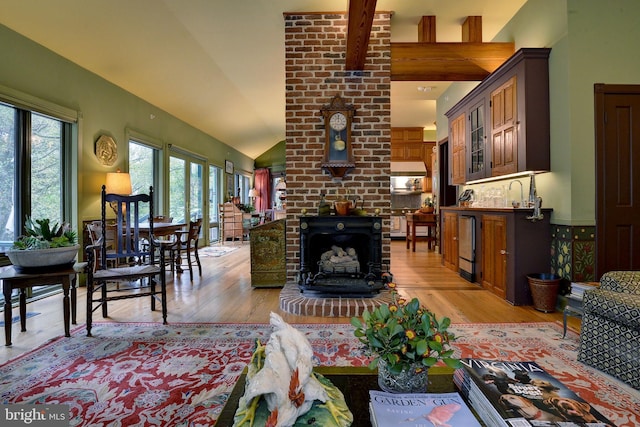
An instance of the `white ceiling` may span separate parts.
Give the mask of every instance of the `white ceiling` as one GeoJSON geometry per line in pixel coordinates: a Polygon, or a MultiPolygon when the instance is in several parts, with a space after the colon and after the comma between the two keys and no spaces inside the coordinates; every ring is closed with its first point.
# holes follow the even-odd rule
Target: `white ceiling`
{"type": "MultiPolygon", "coordinates": [[[[0,0],[0,23],[35,41],[253,158],[285,138],[284,12],[327,11],[347,11],[349,0],[20,0],[0,0]]],[[[417,42],[417,26],[421,16],[436,15],[437,42],[461,42],[461,24],[467,16],[482,15],[483,41],[490,41],[527,0],[377,0],[377,10],[392,11],[391,32],[393,42],[417,42]]],[[[435,130],[435,100],[449,84],[445,82],[392,82],[391,126],[419,126],[435,130]],[[418,86],[433,87],[430,92],[417,91],[418,86]]]]}

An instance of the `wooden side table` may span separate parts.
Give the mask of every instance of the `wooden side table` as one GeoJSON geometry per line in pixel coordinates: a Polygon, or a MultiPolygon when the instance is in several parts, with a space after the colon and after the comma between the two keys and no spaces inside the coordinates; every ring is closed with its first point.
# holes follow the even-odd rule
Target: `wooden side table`
{"type": "Polygon", "coordinates": [[[76,287],[77,273],[84,271],[87,263],[78,263],[71,267],[56,271],[33,274],[17,272],[13,266],[3,268],[0,272],[0,279],[3,283],[2,287],[5,302],[4,311],[4,320],[5,338],[6,346],[11,346],[12,326],[12,310],[11,297],[13,289],[20,289],[19,304],[21,327],[22,332],[26,332],[26,289],[32,286],[55,285],[61,284],[63,291],[63,313],[65,336],[70,338],[70,319],[72,324],[76,324],[76,287]],[[71,298],[69,295],[71,289],[71,298]]]}
{"type": "Polygon", "coordinates": [[[426,214],[410,213],[406,215],[406,248],[409,249],[411,244],[412,251],[415,252],[415,245],[417,240],[428,241],[428,249],[431,250],[436,240],[435,233],[435,229],[437,225],[437,216],[434,214],[426,214]],[[416,234],[416,226],[426,226],[428,230],[426,237],[418,237],[416,234]]]}

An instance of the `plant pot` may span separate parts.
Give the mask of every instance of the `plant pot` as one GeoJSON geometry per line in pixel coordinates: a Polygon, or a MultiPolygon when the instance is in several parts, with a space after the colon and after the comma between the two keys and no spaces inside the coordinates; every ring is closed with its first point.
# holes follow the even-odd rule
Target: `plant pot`
{"type": "Polygon", "coordinates": [[[35,273],[53,271],[70,267],[74,264],[80,245],[74,245],[65,247],[27,250],[17,250],[11,249],[6,252],[7,256],[17,272],[28,273],[35,273]]]}
{"type": "Polygon", "coordinates": [[[420,363],[417,363],[397,374],[393,373],[389,370],[389,365],[384,360],[380,359],[378,363],[378,384],[383,391],[394,393],[426,393],[428,381],[428,369],[420,363]]]}
{"type": "Polygon", "coordinates": [[[336,201],[335,204],[335,208],[336,212],[338,215],[342,215],[344,216],[349,215],[352,205],[350,200],[345,200],[343,201],[336,201]]]}
{"type": "Polygon", "coordinates": [[[555,311],[559,286],[561,279],[558,275],[546,273],[538,273],[534,274],[529,274],[527,277],[532,296],[534,308],[539,311],[547,313],[555,311]]]}

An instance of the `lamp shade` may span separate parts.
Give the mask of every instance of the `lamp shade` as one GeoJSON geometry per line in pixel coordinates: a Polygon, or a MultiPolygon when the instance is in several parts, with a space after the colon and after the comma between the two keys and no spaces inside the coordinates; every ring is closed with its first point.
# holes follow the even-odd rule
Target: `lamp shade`
{"type": "Polygon", "coordinates": [[[253,188],[249,190],[248,196],[251,198],[255,198],[259,196],[259,192],[254,188],[253,188]]]}
{"type": "Polygon", "coordinates": [[[106,193],[112,194],[125,195],[130,195],[132,192],[132,186],[130,177],[129,173],[123,173],[118,171],[113,173],[107,173],[106,178],[105,187],[106,185],[106,193]]]}

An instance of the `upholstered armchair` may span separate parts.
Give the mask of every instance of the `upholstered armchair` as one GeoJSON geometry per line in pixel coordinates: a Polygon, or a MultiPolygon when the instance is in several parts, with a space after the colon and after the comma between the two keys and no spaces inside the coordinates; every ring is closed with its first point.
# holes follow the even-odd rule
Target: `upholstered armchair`
{"type": "Polygon", "coordinates": [[[601,279],[599,288],[586,291],[583,303],[584,314],[581,328],[580,345],[578,360],[597,369],[609,374],[625,382],[635,389],[640,390],[640,271],[612,271],[604,274],[601,279]]]}

